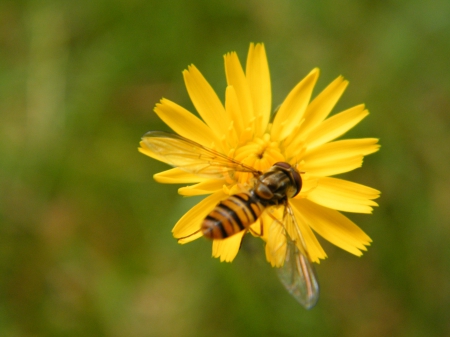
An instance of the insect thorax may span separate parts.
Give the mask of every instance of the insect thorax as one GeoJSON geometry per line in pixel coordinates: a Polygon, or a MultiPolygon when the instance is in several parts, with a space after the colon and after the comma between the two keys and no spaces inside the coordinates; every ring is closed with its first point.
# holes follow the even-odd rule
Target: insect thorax
{"type": "Polygon", "coordinates": [[[261,202],[266,205],[275,205],[283,203],[289,198],[295,196],[301,190],[301,179],[299,173],[287,163],[276,163],[265,173],[259,177],[255,184],[254,190],[255,196],[259,198],[261,202]]]}

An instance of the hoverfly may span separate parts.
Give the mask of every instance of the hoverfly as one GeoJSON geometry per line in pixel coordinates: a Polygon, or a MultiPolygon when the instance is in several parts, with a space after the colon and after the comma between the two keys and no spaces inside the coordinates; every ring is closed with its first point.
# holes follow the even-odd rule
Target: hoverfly
{"type": "Polygon", "coordinates": [[[236,160],[207,147],[175,134],[157,131],[152,131],[145,134],[142,139],[144,143],[161,161],[185,171],[199,176],[220,179],[231,176],[236,172],[244,172],[252,174],[254,178],[253,186],[245,192],[234,194],[223,200],[215,207],[203,221],[200,229],[188,236],[193,235],[201,231],[204,236],[210,239],[224,239],[242,231],[248,231],[251,225],[257,221],[266,210],[273,219],[274,225],[279,226],[286,238],[286,254],[283,266],[277,268],[278,275],[281,281],[290,294],[308,310],[316,304],[319,294],[319,287],[312,263],[309,257],[305,241],[296,222],[289,200],[300,192],[302,185],[302,181],[299,171],[286,162],[278,162],[265,172],[258,171],[236,160]],[[284,206],[282,219],[277,219],[270,211],[272,206],[284,206]]]}

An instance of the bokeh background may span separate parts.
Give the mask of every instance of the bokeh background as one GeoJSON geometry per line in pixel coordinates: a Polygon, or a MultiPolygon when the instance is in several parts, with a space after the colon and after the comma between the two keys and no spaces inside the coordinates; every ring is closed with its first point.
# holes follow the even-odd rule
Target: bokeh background
{"type": "Polygon", "coordinates": [[[450,336],[450,67],[450,1],[307,1],[113,0],[47,1],[1,0],[0,5],[0,336],[180,336],[450,336]],[[225,84],[222,54],[236,50],[244,63],[250,42],[265,42],[271,70],[274,104],[279,104],[292,87],[316,65],[322,70],[316,93],[341,73],[351,82],[335,112],[364,102],[372,113],[348,136],[381,138],[381,151],[366,158],[363,168],[344,176],[383,191],[374,215],[350,215],[375,241],[362,258],[357,258],[321,240],[330,257],[316,267],[321,284],[321,299],[315,308],[306,312],[283,288],[269,264],[265,262],[262,241],[249,236],[236,260],[228,265],[210,257],[210,243],[203,239],[181,247],[171,236],[172,225],[198,200],[177,195],[177,186],[155,184],[151,176],[167,167],[138,153],[138,139],[148,130],[167,130],[151,110],[161,97],[166,97],[193,111],[180,72],[194,62],[223,99],[225,84]]]}

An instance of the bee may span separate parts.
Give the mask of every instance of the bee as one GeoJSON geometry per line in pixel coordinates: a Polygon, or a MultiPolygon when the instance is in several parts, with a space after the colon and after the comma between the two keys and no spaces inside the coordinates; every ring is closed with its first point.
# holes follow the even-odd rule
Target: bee
{"type": "Polygon", "coordinates": [[[252,187],[248,191],[235,194],[221,201],[204,219],[199,230],[188,236],[193,235],[200,231],[209,239],[216,240],[224,239],[240,232],[250,230],[250,226],[256,222],[264,212],[268,212],[269,216],[273,218],[274,223],[286,237],[286,253],[283,265],[276,270],[282,283],[291,295],[306,308],[310,309],[316,304],[319,294],[319,286],[305,242],[288,199],[295,197],[300,191],[302,187],[302,181],[300,173],[296,168],[285,162],[278,162],[265,172],[261,172],[221,153],[178,135],[159,131],[150,131],[143,136],[142,141],[156,156],[159,160],[185,171],[203,177],[221,179],[232,177],[235,172],[251,173],[254,177],[252,187]],[[276,206],[283,206],[283,216],[279,220],[271,211],[276,206]]]}

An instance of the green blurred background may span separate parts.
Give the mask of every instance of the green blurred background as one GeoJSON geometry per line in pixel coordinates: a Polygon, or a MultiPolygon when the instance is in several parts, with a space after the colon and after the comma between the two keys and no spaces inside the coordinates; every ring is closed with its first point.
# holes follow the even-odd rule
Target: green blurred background
{"type": "Polygon", "coordinates": [[[273,1],[149,0],[43,1],[1,0],[0,13],[0,336],[311,336],[450,336],[450,93],[450,1],[273,1]],[[322,69],[317,92],[341,73],[351,82],[336,111],[364,102],[372,113],[348,136],[381,138],[382,151],[366,158],[363,168],[344,176],[383,191],[374,215],[350,215],[375,241],[366,254],[360,259],[322,241],[329,257],[316,268],[322,286],[318,306],[307,312],[283,289],[270,265],[265,262],[262,241],[248,237],[236,260],[228,265],[210,257],[210,243],[203,239],[181,247],[171,236],[172,225],[199,199],[183,198],[176,193],[178,186],[156,184],[151,176],[167,167],[137,152],[138,139],[148,130],[168,130],[151,111],[161,97],[166,97],[193,111],[180,72],[194,62],[223,99],[225,84],[222,55],[229,51],[237,51],[243,63],[250,42],[265,42],[271,70],[274,106],[279,104],[291,88],[316,65],[322,69]]]}

